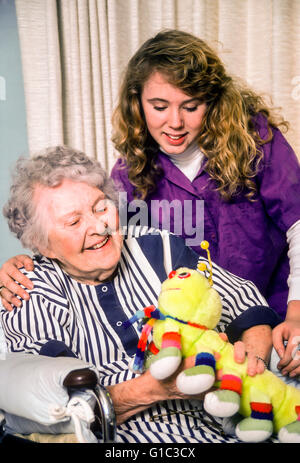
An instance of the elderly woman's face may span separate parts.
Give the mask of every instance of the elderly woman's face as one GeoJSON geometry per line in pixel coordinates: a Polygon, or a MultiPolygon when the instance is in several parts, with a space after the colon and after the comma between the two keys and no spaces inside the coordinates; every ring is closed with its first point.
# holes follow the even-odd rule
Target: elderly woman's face
{"type": "Polygon", "coordinates": [[[64,270],[74,278],[84,283],[91,284],[96,284],[109,278],[117,267],[121,254],[122,238],[119,228],[117,209],[112,202],[106,199],[102,191],[85,183],[66,179],[58,186],[53,188],[37,185],[34,197],[38,204],[40,215],[48,232],[48,249],[40,249],[41,253],[47,257],[57,259],[64,270]]]}

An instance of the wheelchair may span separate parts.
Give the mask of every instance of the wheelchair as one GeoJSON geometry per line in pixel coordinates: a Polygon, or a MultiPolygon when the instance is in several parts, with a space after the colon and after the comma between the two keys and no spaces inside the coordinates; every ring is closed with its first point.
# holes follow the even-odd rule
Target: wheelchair
{"type": "Polygon", "coordinates": [[[116,436],[116,419],[113,404],[108,391],[99,384],[99,374],[96,368],[92,365],[75,358],[59,357],[51,357],[21,353],[0,353],[0,443],[66,443],[114,443],[116,436]]]}

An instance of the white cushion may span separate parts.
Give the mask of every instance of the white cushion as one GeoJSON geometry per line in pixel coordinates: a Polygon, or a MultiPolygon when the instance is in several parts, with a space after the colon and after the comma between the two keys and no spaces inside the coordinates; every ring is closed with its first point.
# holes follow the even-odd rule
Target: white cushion
{"type": "MultiPolygon", "coordinates": [[[[69,416],[54,417],[52,410],[67,407],[70,399],[67,388],[63,386],[64,379],[70,372],[83,368],[91,368],[99,378],[98,370],[92,365],[74,358],[64,357],[50,357],[21,353],[0,353],[0,412],[3,411],[5,415],[7,426],[11,431],[26,434],[33,432],[46,432],[51,433],[72,432],[74,428],[69,416]]],[[[88,391],[83,391],[85,400],[92,398],[88,391]]]]}

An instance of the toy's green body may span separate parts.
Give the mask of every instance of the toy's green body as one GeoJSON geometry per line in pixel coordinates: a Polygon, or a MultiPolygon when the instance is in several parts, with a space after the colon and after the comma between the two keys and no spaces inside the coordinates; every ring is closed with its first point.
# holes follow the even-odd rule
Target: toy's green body
{"type": "MultiPolygon", "coordinates": [[[[177,377],[177,386],[184,394],[198,394],[216,386],[217,390],[206,394],[204,404],[207,411],[216,416],[231,417],[237,412],[246,417],[236,428],[236,433],[241,440],[259,442],[268,438],[272,433],[280,431],[279,437],[282,442],[300,442],[300,390],[288,385],[268,370],[262,374],[251,377],[247,375],[247,360],[242,364],[236,363],[233,358],[233,347],[230,343],[223,341],[217,332],[213,330],[220,318],[222,305],[219,295],[210,285],[205,277],[195,270],[184,268],[172,272],[167,280],[163,283],[158,302],[158,310],[150,307],[146,316],[152,321],[147,323],[153,330],[153,339],[151,352],[157,354],[148,356],[146,366],[154,377],[160,380],[169,376],[177,370],[183,357],[195,356],[195,366],[183,371],[177,377]],[[222,379],[216,383],[215,371],[222,371],[222,379]],[[215,353],[219,354],[215,361],[215,353]]],[[[145,336],[143,342],[138,344],[140,348],[145,342],[145,336]]]]}
{"type": "MultiPolygon", "coordinates": [[[[195,340],[201,340],[202,345],[220,354],[220,358],[216,362],[216,370],[230,371],[239,375],[243,385],[241,397],[239,413],[245,416],[251,416],[251,411],[250,404],[251,400],[250,395],[251,388],[261,391],[268,396],[273,408],[273,416],[274,431],[278,432],[280,428],[288,424],[297,420],[297,415],[295,409],[296,406],[300,405],[300,390],[286,384],[269,370],[265,370],[263,374],[257,375],[253,377],[247,375],[247,360],[242,364],[236,363],[233,358],[233,345],[222,340],[216,331],[210,330],[203,330],[178,323],[182,341],[182,356],[186,358],[197,354],[197,350],[195,347],[195,340]]],[[[154,325],[153,332],[153,337],[154,343],[160,350],[162,336],[165,331],[165,321],[157,320],[154,325]]],[[[218,385],[217,381],[214,385],[218,385]]]]}

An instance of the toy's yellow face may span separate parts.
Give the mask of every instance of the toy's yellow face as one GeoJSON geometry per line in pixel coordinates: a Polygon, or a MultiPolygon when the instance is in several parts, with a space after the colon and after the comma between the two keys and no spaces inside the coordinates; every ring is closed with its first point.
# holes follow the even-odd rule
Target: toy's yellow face
{"type": "Polygon", "coordinates": [[[179,269],[170,273],[168,279],[163,282],[161,291],[158,302],[160,310],[164,313],[185,320],[191,321],[197,318],[199,323],[201,323],[201,317],[203,317],[205,312],[205,320],[210,311],[214,311],[215,307],[208,307],[206,303],[210,298],[211,293],[216,293],[216,303],[217,317],[220,313],[220,304],[217,300],[218,296],[215,290],[212,289],[207,279],[200,273],[198,271],[186,268],[179,268],[179,269]]]}
{"type": "Polygon", "coordinates": [[[183,267],[175,271],[175,270],[170,273],[167,280],[163,281],[161,292],[172,291],[172,294],[176,295],[176,298],[181,297],[185,294],[184,297],[198,294],[209,289],[210,287],[208,280],[201,274],[198,271],[183,267]]]}

